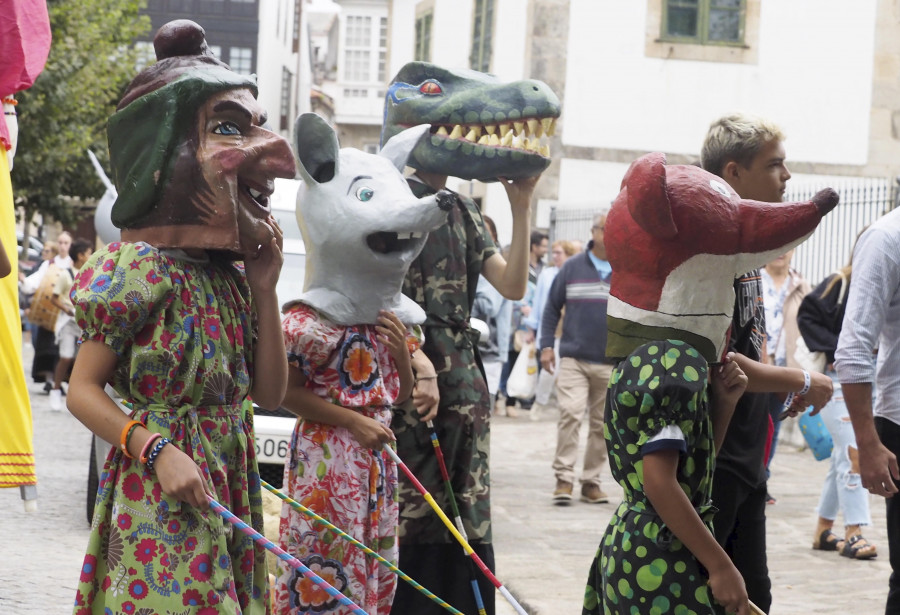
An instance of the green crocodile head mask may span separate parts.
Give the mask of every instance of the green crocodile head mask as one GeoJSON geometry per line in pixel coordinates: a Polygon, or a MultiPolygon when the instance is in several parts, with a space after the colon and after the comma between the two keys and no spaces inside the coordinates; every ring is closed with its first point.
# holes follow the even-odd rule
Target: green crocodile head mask
{"type": "Polygon", "coordinates": [[[469,70],[451,70],[423,62],[413,62],[404,66],[393,79],[386,96],[382,143],[403,130],[419,124],[432,124],[431,132],[423,136],[407,163],[418,170],[467,179],[490,181],[500,177],[514,178],[539,175],[550,164],[549,139],[553,134],[556,119],[560,113],[560,101],[544,82],[531,80],[503,83],[496,76],[469,70]]]}

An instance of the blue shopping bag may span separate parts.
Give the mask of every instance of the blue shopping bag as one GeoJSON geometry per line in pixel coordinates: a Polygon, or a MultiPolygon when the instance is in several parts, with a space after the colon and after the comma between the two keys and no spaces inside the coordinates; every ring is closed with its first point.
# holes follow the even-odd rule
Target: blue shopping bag
{"type": "Polygon", "coordinates": [[[798,417],[799,426],[804,437],[816,460],[822,460],[830,458],[833,446],[833,442],[831,437],[820,414],[811,417],[813,406],[809,406],[805,412],[798,417]]]}

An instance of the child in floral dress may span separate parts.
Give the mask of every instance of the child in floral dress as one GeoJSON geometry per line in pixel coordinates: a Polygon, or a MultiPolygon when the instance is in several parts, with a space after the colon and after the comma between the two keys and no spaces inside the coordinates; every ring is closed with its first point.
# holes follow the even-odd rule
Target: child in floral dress
{"type": "Polygon", "coordinates": [[[160,60],[134,79],[109,124],[110,155],[119,193],[111,214],[124,239],[96,252],[83,267],[70,294],[84,338],[73,370],[67,401],[71,413],[102,439],[119,444],[109,452],[100,483],[90,537],[75,598],[74,614],[197,614],[266,615],[270,610],[264,550],[208,508],[211,495],[251,527],[262,528],[261,497],[248,396],[265,408],[278,407],[286,389],[287,371],[275,288],[283,261],[281,229],[269,214],[268,199],[274,177],[294,177],[295,165],[287,141],[262,127],[266,115],[257,101],[255,81],[235,73],[209,55],[201,27],[189,21],[179,21],[162,26],[154,42],[160,60]],[[134,408],[131,416],[124,414],[103,390],[107,382],[134,408]]]}
{"type": "MultiPolygon", "coordinates": [[[[285,487],[290,497],[321,515],[393,563],[397,561],[396,530],[399,512],[395,498],[397,466],[381,446],[395,440],[390,429],[392,404],[407,399],[414,385],[409,356],[421,345],[421,330],[409,331],[392,312],[381,312],[378,325],[338,326],[314,308],[299,302],[290,308],[282,323],[289,364],[288,390],[283,405],[299,415],[285,467],[285,487]]],[[[281,547],[298,558],[328,582],[345,593],[371,615],[389,614],[396,585],[396,575],[373,559],[367,559],[361,549],[335,537],[304,514],[284,506],[280,529],[281,547]]],[[[279,564],[275,601],[277,614],[344,613],[344,608],[295,570],[279,564]]]]}

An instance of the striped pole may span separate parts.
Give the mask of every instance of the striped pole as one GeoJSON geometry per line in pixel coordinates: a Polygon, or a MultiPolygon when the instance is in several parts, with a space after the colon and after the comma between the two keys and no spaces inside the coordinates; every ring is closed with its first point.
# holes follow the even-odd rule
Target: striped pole
{"type": "Polygon", "coordinates": [[[347,540],[359,548],[368,555],[374,558],[426,596],[450,612],[456,615],[465,615],[460,611],[456,609],[421,585],[385,558],[305,506],[294,500],[264,481],[261,481],[262,486],[277,497],[287,503],[293,508],[311,517],[318,523],[323,525],[337,535],[347,540]]]}
{"type": "Polygon", "coordinates": [[[511,605],[519,615],[528,615],[527,613],[491,571],[487,567],[474,551],[467,541],[462,536],[450,520],[437,504],[432,496],[417,479],[397,454],[387,443],[383,447],[407,476],[429,505],[439,517],[450,532],[462,546],[467,555],[471,558],[482,572],[511,605]]]}
{"type": "Polygon", "coordinates": [[[356,615],[368,615],[368,613],[339,591],[313,572],[299,560],[283,550],[262,535],[232,513],[213,498],[207,495],[212,510],[221,516],[241,531],[252,538],[256,543],[274,554],[293,568],[298,570],[321,589],[347,607],[356,615]]]}
{"type": "MultiPolygon", "coordinates": [[[[458,507],[449,474],[438,438],[436,430],[432,420],[425,422],[430,430],[430,437],[438,462],[440,470],[444,483],[445,493],[450,502],[451,510],[454,516],[454,522],[456,527],[463,539],[467,541],[467,537],[458,507]]],[[[472,587],[473,595],[478,611],[480,615],[486,615],[483,599],[478,584],[474,567],[471,559],[467,560],[470,574],[470,582],[472,587]]]]}

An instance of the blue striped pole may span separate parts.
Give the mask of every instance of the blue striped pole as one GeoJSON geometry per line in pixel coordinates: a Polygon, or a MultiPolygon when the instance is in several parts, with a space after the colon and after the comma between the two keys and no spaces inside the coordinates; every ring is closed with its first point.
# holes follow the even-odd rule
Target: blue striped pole
{"type": "Polygon", "coordinates": [[[258,544],[271,552],[290,566],[296,569],[327,593],[344,605],[350,608],[352,613],[359,615],[368,615],[368,613],[339,591],[313,572],[299,560],[286,552],[273,543],[236,516],[210,496],[207,496],[212,510],[244,533],[251,537],[258,544]]]}

